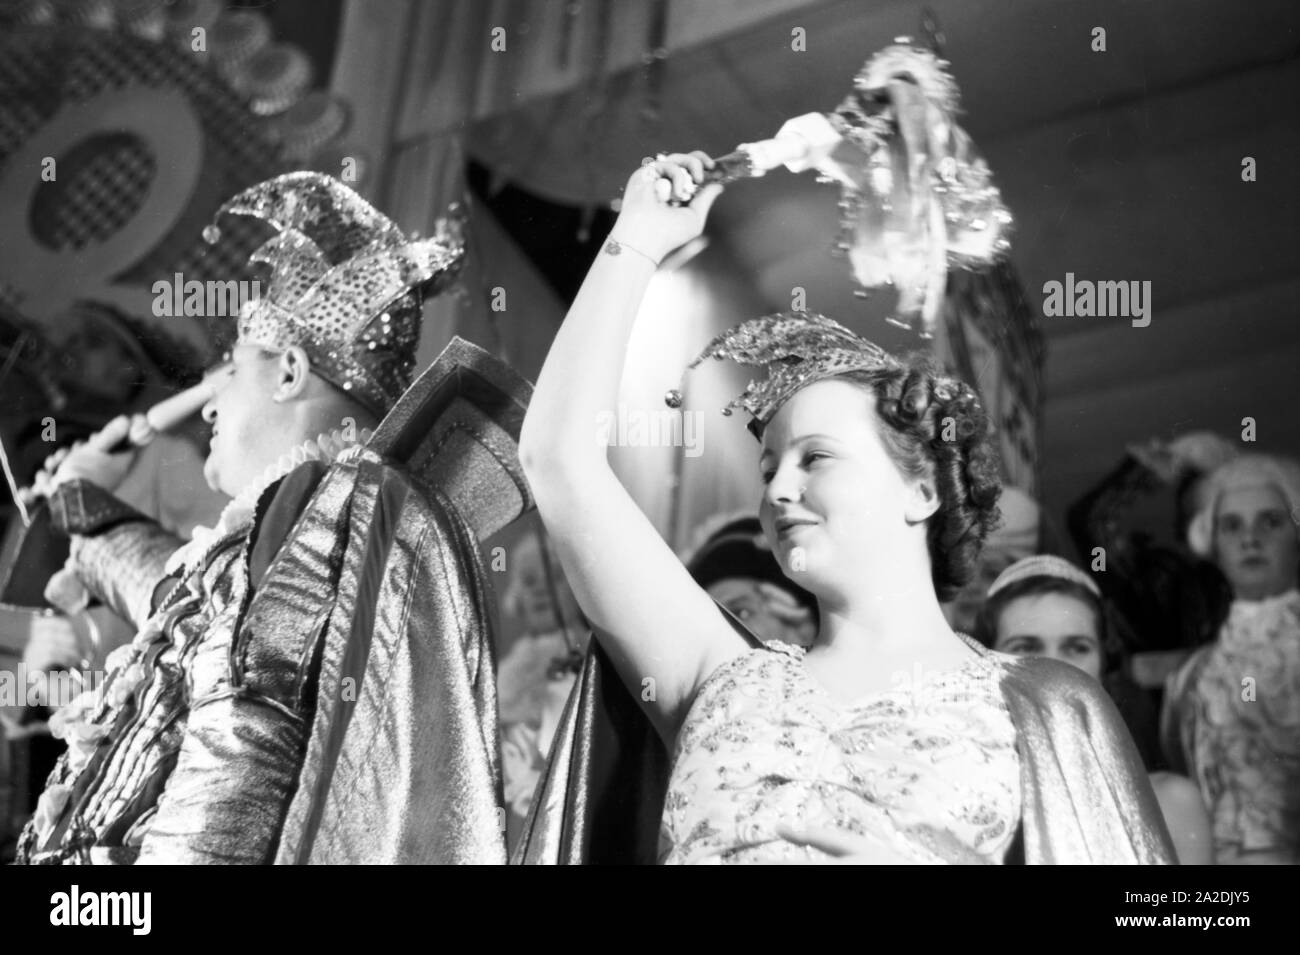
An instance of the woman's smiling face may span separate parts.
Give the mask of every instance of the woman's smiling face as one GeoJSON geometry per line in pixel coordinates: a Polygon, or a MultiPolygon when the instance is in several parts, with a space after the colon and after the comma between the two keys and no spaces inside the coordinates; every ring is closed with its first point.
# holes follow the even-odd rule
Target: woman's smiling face
{"type": "Polygon", "coordinates": [[[807,386],[788,399],[764,429],[760,467],[765,487],[759,514],[765,532],[785,573],[814,594],[847,588],[860,589],[872,565],[891,560],[891,542],[908,527],[907,510],[914,503],[909,487],[879,437],[874,394],[865,388],[843,380],[829,379],[807,386]]]}

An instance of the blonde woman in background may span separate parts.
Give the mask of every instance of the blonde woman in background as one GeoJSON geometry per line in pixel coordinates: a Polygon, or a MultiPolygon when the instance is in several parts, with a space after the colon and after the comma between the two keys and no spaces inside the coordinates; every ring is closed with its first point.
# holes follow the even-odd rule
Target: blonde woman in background
{"type": "Polygon", "coordinates": [[[1234,600],[1214,642],[1198,650],[1168,681],[1161,732],[1170,764],[1184,767],[1198,785],[1212,817],[1216,861],[1222,864],[1300,864],[1300,591],[1296,590],[1300,561],[1300,462],[1252,453],[1229,461],[1210,474],[1202,499],[1204,504],[1189,528],[1189,545],[1200,555],[1214,560],[1232,585],[1234,600]]]}

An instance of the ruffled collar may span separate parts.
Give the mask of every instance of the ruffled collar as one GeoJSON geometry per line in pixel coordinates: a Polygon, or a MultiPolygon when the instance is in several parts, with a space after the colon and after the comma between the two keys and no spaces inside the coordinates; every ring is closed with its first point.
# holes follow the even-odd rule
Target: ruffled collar
{"type": "Polygon", "coordinates": [[[1233,601],[1230,611],[1231,619],[1243,622],[1276,618],[1285,612],[1289,607],[1300,604],[1300,591],[1293,587],[1277,595],[1260,600],[1252,601],[1238,599],[1233,601]]]}
{"type": "Polygon", "coordinates": [[[308,461],[319,461],[327,465],[343,459],[345,455],[368,442],[372,433],[369,429],[354,430],[333,429],[306,441],[282,455],[257,478],[247,484],[225,507],[213,527],[195,527],[190,541],[173,553],[165,566],[165,573],[171,575],[182,571],[187,574],[204,558],[212,546],[229,536],[251,525],[257,502],[267,487],[308,461]]]}
{"type": "Polygon", "coordinates": [[[1277,595],[1257,601],[1236,600],[1232,603],[1228,618],[1220,632],[1217,644],[1222,649],[1235,653],[1263,651],[1272,654],[1281,653],[1287,658],[1300,662],[1300,641],[1296,640],[1296,631],[1300,622],[1300,592],[1293,588],[1277,595]]]}

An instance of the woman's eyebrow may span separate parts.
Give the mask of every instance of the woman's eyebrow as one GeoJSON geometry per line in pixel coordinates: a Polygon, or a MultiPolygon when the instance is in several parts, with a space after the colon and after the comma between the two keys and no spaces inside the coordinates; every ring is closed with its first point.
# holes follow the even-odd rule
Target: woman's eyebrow
{"type": "MultiPolygon", "coordinates": [[[[826,440],[840,445],[840,439],[831,434],[813,433],[815,434],[802,434],[796,438],[791,438],[785,443],[785,447],[793,447],[797,444],[804,444],[813,440],[826,440]]],[[[778,453],[770,448],[764,448],[757,458],[760,465],[770,457],[775,457],[778,453]]]]}
{"type": "Polygon", "coordinates": [[[820,440],[838,442],[838,439],[831,435],[820,433],[810,433],[791,439],[790,444],[797,444],[812,440],[820,440]]]}
{"type": "Polygon", "coordinates": [[[1219,522],[1234,521],[1240,523],[1249,523],[1267,517],[1275,517],[1280,518],[1288,516],[1288,512],[1282,508],[1270,507],[1251,513],[1221,512],[1216,519],[1219,522]]]}
{"type": "MultiPolygon", "coordinates": [[[[821,433],[809,433],[789,439],[786,443],[787,447],[798,445],[814,440],[825,441],[840,443],[840,440],[832,435],[821,433]]],[[[770,448],[765,448],[760,455],[760,463],[763,459],[778,453],[770,448]]]]}

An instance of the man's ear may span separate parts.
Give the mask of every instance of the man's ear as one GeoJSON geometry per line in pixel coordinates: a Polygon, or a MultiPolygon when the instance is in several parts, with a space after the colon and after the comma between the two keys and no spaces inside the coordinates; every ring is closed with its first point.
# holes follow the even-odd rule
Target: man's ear
{"type": "Polygon", "coordinates": [[[939,509],[940,501],[934,479],[926,477],[914,480],[908,483],[905,501],[905,519],[910,524],[920,524],[930,517],[939,509]]]}
{"type": "Polygon", "coordinates": [[[307,386],[311,368],[310,361],[303,349],[297,346],[291,346],[283,351],[279,357],[277,371],[277,387],[274,395],[277,401],[293,400],[302,396],[307,386]]]}

